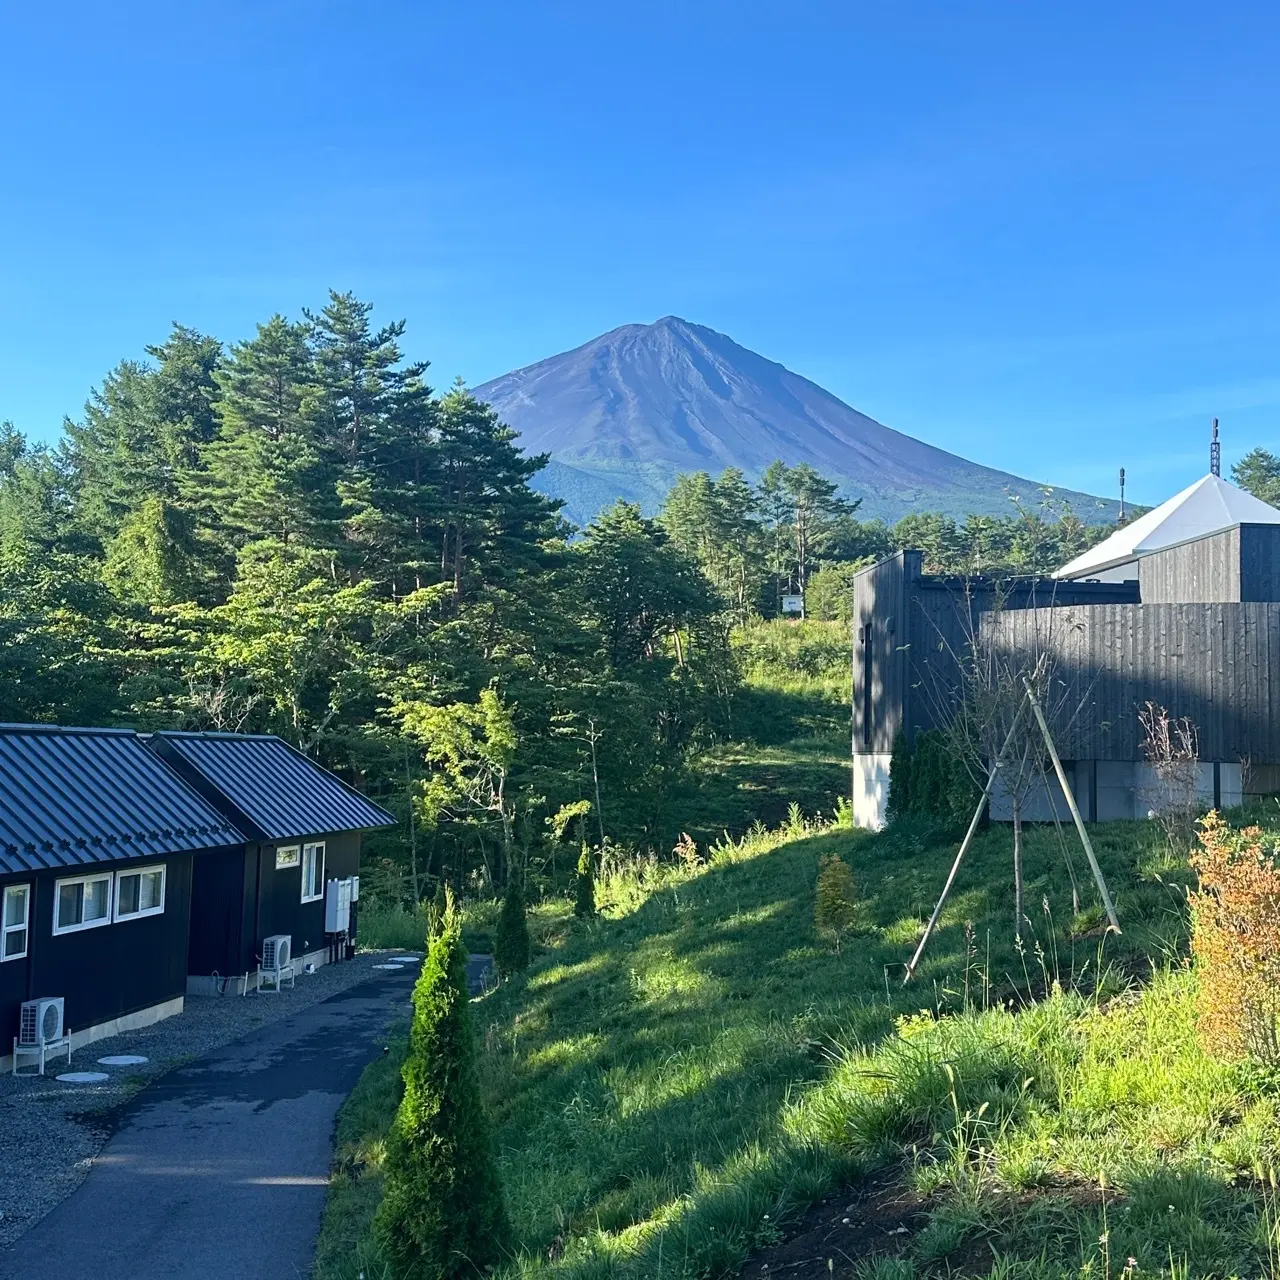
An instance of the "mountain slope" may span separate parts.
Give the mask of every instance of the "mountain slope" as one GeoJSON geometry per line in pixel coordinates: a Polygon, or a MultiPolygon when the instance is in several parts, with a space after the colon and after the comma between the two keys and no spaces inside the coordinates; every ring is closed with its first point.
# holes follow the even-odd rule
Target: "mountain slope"
{"type": "MultiPolygon", "coordinates": [[[[1042,501],[1040,484],[968,461],[886,427],[847,405],[817,385],[708,328],[669,316],[650,325],[624,325],[583,345],[474,388],[521,437],[527,452],[551,454],[553,464],[533,482],[542,490],[565,499],[569,516],[581,522],[618,496],[637,501],[653,511],[678,472],[739,467],[753,479],[775,458],[794,465],[803,461],[842,483],[846,495],[863,498],[862,514],[895,519],[910,510],[943,510],[956,515],[1009,513],[1011,495],[1033,505],[1042,501]]],[[[1111,505],[1077,492],[1057,492],[1088,519],[1112,518],[1111,505]]]]}

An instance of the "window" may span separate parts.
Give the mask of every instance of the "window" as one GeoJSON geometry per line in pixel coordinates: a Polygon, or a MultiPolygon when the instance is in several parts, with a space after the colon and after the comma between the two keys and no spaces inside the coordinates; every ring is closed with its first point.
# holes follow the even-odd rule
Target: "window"
{"type": "Polygon", "coordinates": [[[57,881],[56,885],[53,933],[58,934],[104,925],[110,922],[113,875],[107,873],[57,881]]]}
{"type": "Polygon", "coordinates": [[[325,846],[323,842],[304,844],[302,851],[302,889],[301,898],[302,902],[316,901],[324,896],[324,872],[325,846]]]}
{"type": "Polygon", "coordinates": [[[7,885],[3,892],[2,914],[0,914],[0,962],[26,957],[28,948],[28,924],[30,900],[30,885],[7,885]]]}
{"type": "Polygon", "coordinates": [[[277,871],[298,866],[300,861],[300,847],[295,845],[277,848],[275,864],[277,871]]]}
{"type": "Polygon", "coordinates": [[[115,921],[160,914],[164,911],[166,871],[164,865],[119,872],[116,881],[115,921]]]}

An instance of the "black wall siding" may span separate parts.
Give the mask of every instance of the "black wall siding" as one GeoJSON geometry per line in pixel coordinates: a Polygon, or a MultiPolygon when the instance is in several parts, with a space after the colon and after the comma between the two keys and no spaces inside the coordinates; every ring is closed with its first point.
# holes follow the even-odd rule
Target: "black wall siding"
{"type": "Polygon", "coordinates": [[[247,971],[238,965],[242,947],[245,848],[224,852],[196,855],[193,865],[190,924],[190,941],[187,969],[189,974],[204,976],[216,974],[224,977],[247,971]]]}
{"type": "Polygon", "coordinates": [[[78,869],[44,870],[30,877],[8,877],[5,883],[33,883],[27,960],[0,963],[0,1057],[11,1052],[22,1000],[41,997],[64,997],[66,1029],[73,1032],[182,996],[186,989],[186,963],[191,886],[191,855],[185,853],[115,864],[102,870],[128,870],[130,866],[166,865],[165,910],[160,914],[54,936],[53,919],[56,880],[80,873],[78,869]]]}
{"type": "Polygon", "coordinates": [[[312,835],[265,844],[249,843],[238,856],[210,855],[197,861],[192,907],[192,947],[189,973],[197,976],[245,974],[257,969],[263,938],[277,934],[290,935],[295,956],[324,947],[324,898],[304,904],[301,899],[301,865],[276,870],[275,849],[320,841],[326,845],[324,879],[340,879],[359,874],[361,832],[345,832],[312,835]]]}
{"type": "Polygon", "coordinates": [[[1149,700],[1167,708],[1171,715],[1189,717],[1197,728],[1202,759],[1224,761],[1280,762],[1280,724],[1273,664],[1280,649],[1280,604],[1265,602],[1075,606],[988,614],[983,617],[983,636],[1003,648],[1031,652],[1039,645],[1053,656],[1056,678],[1064,680],[1070,705],[1083,704],[1080,716],[1072,726],[1056,725],[1060,753],[1073,759],[1144,760],[1138,710],[1149,700]],[[1050,613],[1058,615],[1058,626],[1048,627],[1050,613]]]}
{"type": "MultiPolygon", "coordinates": [[[[987,580],[927,576],[922,573],[922,553],[907,550],[866,569],[855,578],[853,621],[853,666],[855,681],[853,740],[855,754],[882,754],[891,752],[894,738],[901,728],[911,739],[917,731],[937,726],[949,713],[950,695],[959,678],[958,657],[964,654],[979,631],[981,618],[998,603],[1003,612],[1027,611],[1040,602],[1058,605],[1097,600],[1137,602],[1138,583],[1083,583],[1025,579],[996,585],[987,580]],[[865,677],[868,652],[871,660],[869,688],[865,677]],[[871,734],[864,733],[869,705],[871,734]]],[[[1045,611],[1056,626],[1056,609],[1045,611]]]]}

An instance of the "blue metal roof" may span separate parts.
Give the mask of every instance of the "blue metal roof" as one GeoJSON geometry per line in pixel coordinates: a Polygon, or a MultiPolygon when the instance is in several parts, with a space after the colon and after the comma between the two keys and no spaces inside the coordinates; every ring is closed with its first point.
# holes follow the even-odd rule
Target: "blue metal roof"
{"type": "Polygon", "coordinates": [[[128,730],[76,729],[27,725],[0,725],[0,874],[21,873],[39,869],[72,867],[243,844],[243,836],[128,730]]]}
{"type": "Polygon", "coordinates": [[[159,753],[172,752],[224,798],[259,830],[262,839],[279,839],[375,828],[395,824],[394,816],[273,735],[161,732],[152,736],[159,753]]]}

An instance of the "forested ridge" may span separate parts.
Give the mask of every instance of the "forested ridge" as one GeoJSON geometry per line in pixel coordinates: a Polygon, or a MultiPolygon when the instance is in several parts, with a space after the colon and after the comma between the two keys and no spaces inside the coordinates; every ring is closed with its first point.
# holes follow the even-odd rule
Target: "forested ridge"
{"type": "Polygon", "coordinates": [[[744,706],[737,630],[775,612],[780,592],[804,588],[814,616],[842,620],[854,567],[905,544],[923,546],[934,569],[1047,571],[1098,535],[1071,516],[1016,510],[1005,520],[914,515],[893,528],[856,519],[856,507],[811,468],[774,465],[754,487],[739,473],[681,476],[657,519],[621,502],[577,532],[528,483],[546,460],[522,454],[516,436],[460,384],[440,393],[402,352],[403,321],[379,326],[370,303],[333,292],[321,310],[266,320],[251,338],[229,344],[177,324],[164,342],[110,370],[56,447],[34,446],[10,423],[0,430],[0,720],[276,732],[390,806],[404,821],[378,848],[403,895],[425,895],[442,873],[462,888],[504,883],[511,867],[541,866],[560,837],[668,849],[680,831],[666,801],[691,785],[702,752],[753,735],[751,708],[744,706]]]}

